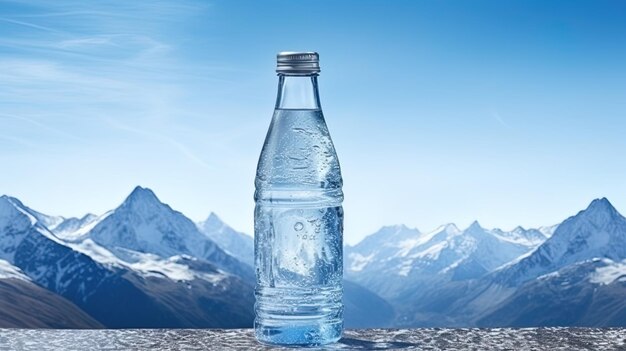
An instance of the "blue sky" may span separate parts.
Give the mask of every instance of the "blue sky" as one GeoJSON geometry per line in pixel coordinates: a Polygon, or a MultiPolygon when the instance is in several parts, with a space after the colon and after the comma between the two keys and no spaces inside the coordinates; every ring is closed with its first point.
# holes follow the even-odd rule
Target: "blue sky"
{"type": "Polygon", "coordinates": [[[320,53],[322,70],[320,82],[322,105],[341,161],[345,180],[346,241],[351,243],[387,224],[402,223],[426,231],[449,221],[465,227],[476,218],[486,227],[536,226],[553,224],[585,207],[593,198],[607,196],[619,210],[626,211],[626,4],[619,1],[344,1],[339,4],[331,1],[168,1],[0,1],[0,192],[17,196],[33,208],[52,214],[79,216],[88,211],[101,213],[118,205],[136,184],[151,187],[161,199],[197,221],[214,211],[237,230],[252,232],[253,184],[256,163],[271,116],[276,93],[275,56],[277,51],[314,50],[320,53]]]}

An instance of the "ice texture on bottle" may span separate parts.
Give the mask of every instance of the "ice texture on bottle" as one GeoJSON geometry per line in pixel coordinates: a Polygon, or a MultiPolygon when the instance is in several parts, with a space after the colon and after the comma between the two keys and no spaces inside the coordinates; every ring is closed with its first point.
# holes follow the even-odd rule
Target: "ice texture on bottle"
{"type": "Polygon", "coordinates": [[[255,201],[255,259],[257,282],[256,288],[255,323],[256,336],[260,341],[275,344],[298,345],[321,345],[338,341],[343,329],[342,279],[343,267],[342,237],[343,233],[342,182],[339,163],[321,109],[286,109],[276,108],[257,168],[255,201]]]}

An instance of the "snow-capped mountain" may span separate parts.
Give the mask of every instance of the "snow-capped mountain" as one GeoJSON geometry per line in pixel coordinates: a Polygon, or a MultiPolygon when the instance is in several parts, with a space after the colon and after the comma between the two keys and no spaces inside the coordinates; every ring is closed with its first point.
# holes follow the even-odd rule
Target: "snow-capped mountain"
{"type": "Polygon", "coordinates": [[[254,243],[252,237],[244,233],[238,232],[225,223],[214,213],[210,213],[207,219],[197,224],[198,229],[221,248],[231,255],[252,267],[254,266],[254,243]]]}
{"type": "Polygon", "coordinates": [[[490,230],[483,228],[475,221],[466,230],[461,230],[454,224],[444,225],[428,233],[421,233],[416,229],[410,229],[404,226],[383,227],[380,231],[366,238],[356,246],[346,248],[346,273],[349,278],[370,287],[383,296],[389,298],[395,298],[426,285],[442,281],[478,278],[528,252],[545,240],[545,236],[539,231],[534,229],[526,230],[519,226],[509,233],[498,229],[490,230]]]}
{"type": "MultiPolygon", "coordinates": [[[[150,189],[137,187],[119,207],[99,216],[89,215],[79,218],[49,216],[29,208],[16,199],[6,196],[0,197],[0,295],[12,299],[0,298],[0,326],[75,327],[250,327],[253,317],[253,238],[232,229],[213,214],[197,225],[159,200],[150,189]],[[7,324],[12,316],[20,316],[24,324],[7,324]]],[[[510,231],[483,228],[477,221],[462,231],[452,223],[424,233],[401,225],[385,227],[353,247],[345,247],[345,291],[346,325],[354,327],[401,326],[523,326],[550,325],[603,326],[625,325],[626,316],[626,219],[605,199],[596,199],[587,208],[558,225],[529,229],[518,227],[510,231]]]]}
{"type": "Polygon", "coordinates": [[[222,272],[211,263],[191,257],[175,256],[166,260],[161,258],[150,260],[147,253],[126,252],[129,263],[118,259],[111,252],[92,242],[88,248],[90,238],[71,243],[65,242],[53,234],[33,215],[31,210],[16,199],[4,196],[0,200],[0,258],[16,267],[33,282],[68,299],[107,327],[246,327],[251,325],[253,316],[251,309],[253,302],[252,286],[236,276],[222,272]],[[194,274],[180,276],[185,270],[194,274]],[[225,311],[216,315],[215,311],[225,311]]]}
{"type": "Polygon", "coordinates": [[[549,326],[560,325],[583,326],[607,326],[624,325],[626,318],[626,306],[624,299],[626,290],[626,219],[616,211],[606,198],[593,200],[588,208],[569,218],[557,227],[552,236],[534,250],[485,276],[475,280],[449,283],[411,300],[400,319],[403,325],[433,326],[434,320],[444,320],[447,326],[549,326]]]}
{"type": "Polygon", "coordinates": [[[377,232],[365,238],[355,246],[347,246],[345,250],[346,254],[344,260],[347,273],[362,271],[372,264],[395,256],[399,253],[406,251],[406,247],[410,248],[407,244],[422,234],[415,228],[409,228],[403,225],[397,225],[395,226],[386,226],[382,228],[377,232]]]}
{"type": "Polygon", "coordinates": [[[567,219],[555,230],[554,234],[532,253],[498,273],[496,279],[510,285],[516,285],[535,278],[541,275],[556,271],[573,263],[582,262],[596,258],[608,258],[612,260],[619,261],[626,258],[626,220],[612,205],[606,198],[593,200],[588,208],[567,219]]]}
{"type": "Polygon", "coordinates": [[[91,224],[93,227],[81,237],[75,239],[80,242],[90,239],[97,245],[105,248],[119,258],[126,260],[130,252],[132,255],[151,254],[164,259],[184,255],[204,260],[213,264],[219,268],[249,281],[253,280],[253,272],[251,267],[246,265],[227,253],[205,235],[201,233],[193,222],[181,213],[162,203],[150,189],[140,187],[136,187],[120,206],[91,224]]]}
{"type": "MultiPolygon", "coordinates": [[[[89,215],[79,219],[73,218],[51,221],[51,217],[32,210],[14,198],[4,197],[0,200],[0,252],[2,276],[20,277],[24,282],[31,280],[72,301],[107,327],[220,327],[251,326],[253,313],[253,275],[250,267],[231,257],[209,238],[215,234],[225,242],[239,243],[241,257],[253,257],[253,240],[250,236],[236,232],[212,215],[203,224],[209,235],[202,234],[190,220],[159,201],[151,190],[137,187],[119,207],[100,216],[89,215]],[[26,246],[24,238],[30,235],[38,240],[35,244],[26,246]],[[43,218],[46,223],[54,223],[54,234],[37,218],[43,218]],[[10,262],[17,262],[15,267],[10,262]]],[[[378,296],[354,283],[346,282],[346,313],[352,316],[346,319],[349,326],[390,326],[394,313],[392,307],[378,296]],[[372,302],[377,306],[377,315],[370,315],[372,302]]]]}
{"type": "Polygon", "coordinates": [[[74,251],[66,245],[43,225],[38,220],[33,214],[32,210],[22,204],[19,200],[3,195],[0,199],[0,259],[3,259],[17,267],[31,279],[41,285],[64,296],[78,294],[81,289],[80,283],[74,280],[73,276],[87,272],[93,279],[102,280],[113,274],[97,264],[87,256],[74,251]]]}

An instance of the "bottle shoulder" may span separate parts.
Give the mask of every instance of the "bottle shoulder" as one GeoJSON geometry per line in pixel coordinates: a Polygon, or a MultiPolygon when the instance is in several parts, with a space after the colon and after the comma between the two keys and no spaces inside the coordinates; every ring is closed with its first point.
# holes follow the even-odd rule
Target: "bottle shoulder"
{"type": "Polygon", "coordinates": [[[256,184],[258,188],[315,188],[341,188],[342,182],[341,172],[338,158],[324,119],[321,110],[276,110],[271,124],[258,162],[256,184]]]}

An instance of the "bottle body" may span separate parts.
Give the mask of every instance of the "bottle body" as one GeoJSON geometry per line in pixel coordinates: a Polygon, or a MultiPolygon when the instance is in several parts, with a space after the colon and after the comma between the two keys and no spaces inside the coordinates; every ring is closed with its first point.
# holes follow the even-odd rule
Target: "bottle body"
{"type": "Polygon", "coordinates": [[[255,334],[260,341],[273,344],[294,345],[321,345],[337,341],[341,336],[343,328],[342,278],[343,270],[343,236],[342,181],[339,164],[321,109],[315,105],[308,108],[283,108],[278,102],[260,158],[257,170],[255,200],[255,255],[256,275],[255,334]]]}

